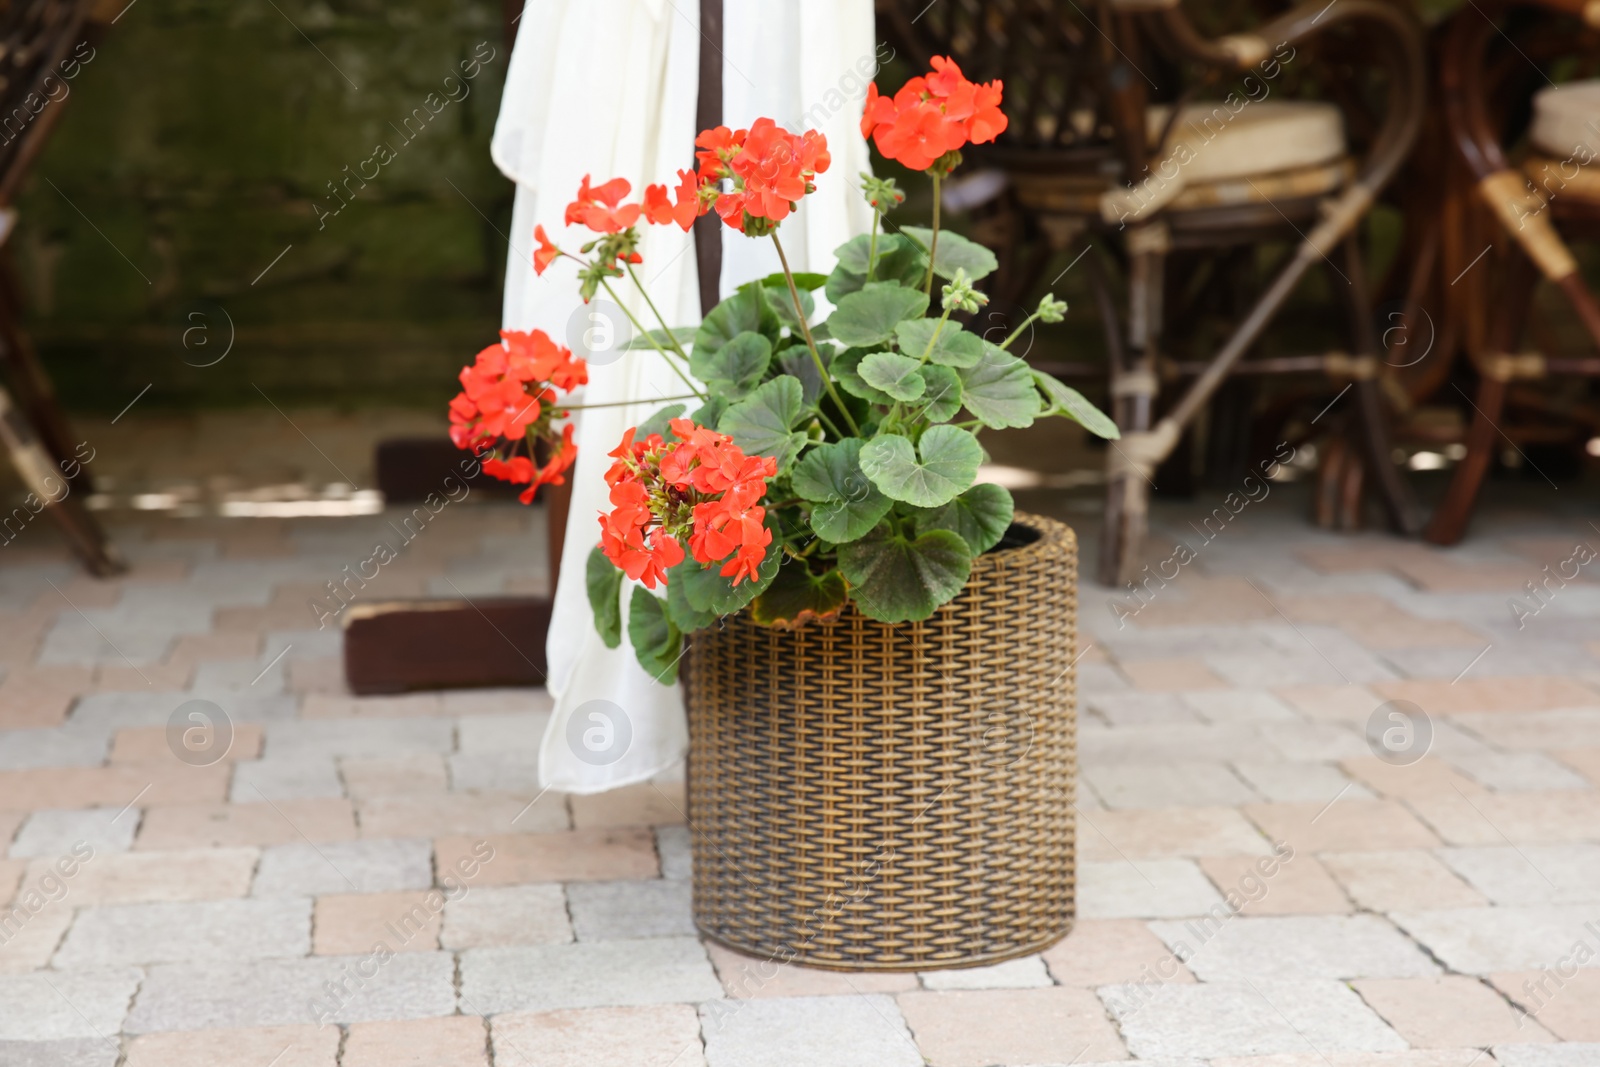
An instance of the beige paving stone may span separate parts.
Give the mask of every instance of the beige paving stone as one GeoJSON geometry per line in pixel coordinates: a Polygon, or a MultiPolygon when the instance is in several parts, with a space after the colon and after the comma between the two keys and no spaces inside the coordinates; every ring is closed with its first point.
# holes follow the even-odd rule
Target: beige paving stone
{"type": "Polygon", "coordinates": [[[262,635],[255,633],[221,632],[202,634],[186,634],[178,637],[168,655],[169,662],[192,665],[217,660],[253,660],[259,657],[263,646],[262,635]]]}
{"type": "Polygon", "coordinates": [[[440,792],[436,792],[374,795],[357,803],[362,836],[370,837],[427,837],[547,832],[568,829],[569,823],[562,796],[551,792],[539,796],[505,793],[440,792]]]}
{"type": "Polygon", "coordinates": [[[694,1007],[680,1003],[495,1015],[490,1023],[496,1063],[535,1067],[706,1067],[700,1036],[700,1021],[694,1007]]]}
{"type": "Polygon", "coordinates": [[[305,719],[386,718],[432,717],[441,714],[440,697],[435,693],[420,693],[389,697],[376,696],[364,697],[336,695],[312,691],[306,696],[301,709],[301,717],[305,719]]]}
{"type": "Polygon", "coordinates": [[[1420,910],[1435,908],[1476,907],[1488,901],[1428,851],[1418,849],[1406,851],[1335,852],[1321,854],[1320,860],[1357,904],[1373,911],[1420,910]]]}
{"type": "MultiPolygon", "coordinates": [[[[1600,968],[1575,966],[1577,959],[1551,960],[1551,967],[1544,971],[1505,972],[1490,975],[1488,980],[1533,1019],[1564,1042],[1600,1043],[1600,968]]],[[[1508,1043],[1529,1040],[1520,1036],[1508,1039],[1508,1043]]]]}
{"type": "Polygon", "coordinates": [[[1422,621],[1406,612],[1390,599],[1371,593],[1305,595],[1283,597],[1277,605],[1293,621],[1328,625],[1356,624],[1361,626],[1399,621],[1414,624],[1422,621]]]}
{"type": "Polygon", "coordinates": [[[1560,845],[1490,846],[1442,849],[1438,854],[1442,861],[1496,904],[1523,905],[1574,903],[1600,904],[1600,845],[1582,843],[1560,845]]]}
{"type": "Polygon", "coordinates": [[[1045,1064],[1062,1062],[1064,1057],[1084,1062],[1116,1061],[1128,1058],[1127,1052],[1097,998],[1087,990],[1058,987],[1046,989],[903,993],[896,998],[919,1047],[933,1067],[980,1067],[991,1064],[1045,1064]]]}
{"type": "MultiPolygon", "coordinates": [[[[109,761],[114,765],[165,765],[185,766],[176,760],[170,748],[165,727],[135,727],[118,730],[115,734],[109,761]]],[[[233,742],[219,762],[228,763],[258,759],[260,755],[263,731],[260,724],[235,722],[233,742]]]]}
{"type": "Polygon", "coordinates": [[[722,989],[699,940],[689,937],[662,937],[617,941],[474,949],[461,954],[458,974],[461,1005],[490,1016],[508,1011],[547,1011],[567,1008],[604,1007],[673,1002],[693,1003],[722,999],[722,989]]]}
{"type": "Polygon", "coordinates": [[[709,1067],[926,1067],[893,998],[872,994],[866,996],[779,998],[713,1002],[701,1006],[702,1029],[709,1067]]]}
{"type": "Polygon", "coordinates": [[[727,996],[738,999],[773,997],[801,997],[903,992],[918,989],[916,974],[874,973],[845,973],[809,968],[786,962],[781,957],[761,958],[740,953],[707,941],[705,946],[727,996]]]}
{"type": "Polygon", "coordinates": [[[355,836],[354,816],[349,800],[316,797],[312,799],[289,799],[266,803],[157,807],[146,810],[135,847],[142,850],[168,850],[200,847],[265,846],[310,841],[316,843],[352,840],[355,836]]]}
{"type": "Polygon", "coordinates": [[[125,1067],[290,1067],[335,1067],[341,1037],[338,1027],[288,1026],[153,1033],[137,1036],[129,1042],[125,1067]]]}
{"type": "Polygon", "coordinates": [[[1411,799],[1410,805],[1447,843],[1461,845],[1486,845],[1582,841],[1600,841],[1600,790],[1560,790],[1543,792],[1464,794],[1411,799]]]}
{"type": "Polygon", "coordinates": [[[424,891],[329,895],[316,898],[313,919],[313,955],[357,955],[373,951],[379,944],[394,952],[426,952],[438,949],[445,896],[438,890],[424,891]]]}
{"type": "Polygon", "coordinates": [[[6,859],[0,858],[0,906],[9,903],[20,884],[30,862],[22,859],[6,859]]]}
{"type": "Polygon", "coordinates": [[[1292,707],[1314,719],[1364,724],[1376,708],[1384,702],[1385,698],[1378,696],[1368,687],[1351,685],[1298,685],[1274,688],[1273,692],[1292,707]]]}
{"type": "Polygon", "coordinates": [[[0,772],[0,807],[12,810],[73,809],[100,807],[119,808],[137,799],[141,806],[217,803],[225,797],[230,769],[223,763],[202,768],[183,764],[169,754],[164,762],[103,767],[46,768],[0,772]]]}
{"type": "Polygon", "coordinates": [[[1143,858],[1108,861],[1081,861],[1078,865],[1077,903],[1078,915],[1086,919],[1153,918],[1200,915],[1221,904],[1223,900],[1192,860],[1143,858]]]}
{"type": "Polygon", "coordinates": [[[338,656],[328,656],[293,660],[289,662],[286,681],[288,691],[299,694],[322,693],[345,696],[350,695],[345,683],[343,658],[338,656]]]}
{"type": "Polygon", "coordinates": [[[1077,837],[1081,859],[1108,860],[1125,858],[1246,854],[1259,855],[1272,851],[1269,843],[1236,809],[1195,807],[1096,812],[1091,816],[1080,811],[1077,837]]]}
{"type": "Polygon", "coordinates": [[[1411,679],[1372,683],[1371,687],[1382,699],[1411,701],[1430,714],[1451,714],[1480,712],[1515,713],[1592,706],[1600,702],[1600,692],[1572,678],[1557,676],[1518,676],[1504,677],[1464,678],[1454,682],[1446,679],[1411,679]]]}
{"type": "Polygon", "coordinates": [[[1535,907],[1487,907],[1390,912],[1389,918],[1451,970],[1474,975],[1543,968],[1584,962],[1586,954],[1600,949],[1600,922],[1592,905],[1543,905],[1535,907]]]}
{"type": "Polygon", "coordinates": [[[1211,1067],[1497,1067],[1495,1057],[1485,1054],[1483,1050],[1473,1048],[1439,1050],[1420,1049],[1400,1052],[1325,1053],[1313,1051],[1257,1056],[1235,1057],[1227,1056],[1211,1059],[1211,1067]]]}
{"type": "Polygon", "coordinates": [[[60,665],[37,667],[17,665],[9,669],[0,684],[0,729],[28,729],[56,727],[64,721],[77,696],[92,689],[91,673],[88,668],[60,665]]]}
{"type": "Polygon", "coordinates": [[[1327,852],[1434,847],[1440,843],[1437,837],[1412,814],[1393,801],[1367,801],[1340,799],[1331,804],[1257,804],[1244,806],[1243,811],[1274,842],[1286,842],[1293,847],[1297,855],[1327,852]]]}
{"type": "Polygon", "coordinates": [[[1317,859],[1309,855],[1297,855],[1284,862],[1268,857],[1203,857],[1197,862],[1224,896],[1233,901],[1241,901],[1240,915],[1305,915],[1347,913],[1354,909],[1351,902],[1317,859]]]}
{"type": "Polygon", "coordinates": [[[1458,791],[1476,796],[1488,792],[1475,781],[1459,773],[1440,759],[1428,756],[1411,765],[1395,766],[1370,756],[1342,760],[1340,766],[1350,776],[1380,794],[1397,799],[1427,798],[1441,795],[1455,797],[1458,791]]]}
{"type": "Polygon", "coordinates": [[[1341,626],[1356,641],[1368,648],[1379,650],[1394,648],[1462,648],[1469,657],[1484,646],[1488,639],[1479,631],[1465,625],[1448,620],[1424,619],[1412,617],[1405,619],[1346,623],[1341,626]]]}
{"type": "Polygon", "coordinates": [[[1033,955],[986,966],[937,970],[920,972],[919,977],[924,989],[932,991],[973,990],[990,990],[1050,987],[1054,985],[1041,957],[1033,955]]]}
{"type": "Polygon", "coordinates": [[[1149,929],[1145,923],[1133,920],[1081,920],[1067,937],[1041,954],[1054,979],[1063,986],[1091,987],[1144,982],[1194,982],[1194,976],[1149,929]]]}
{"type": "Polygon", "coordinates": [[[1262,799],[1257,793],[1223,764],[1206,761],[1191,761],[1167,763],[1097,763],[1082,768],[1083,781],[1103,800],[1105,807],[1118,809],[1171,807],[1189,805],[1230,805],[1262,799]]]}
{"type": "Polygon", "coordinates": [[[431,753],[415,753],[382,758],[344,757],[337,762],[347,795],[359,801],[385,796],[415,794],[443,794],[448,788],[444,757],[431,753]]]}
{"type": "Polygon", "coordinates": [[[1350,979],[1362,977],[1420,977],[1438,974],[1438,967],[1386,919],[1372,915],[1336,916],[1281,916],[1254,918],[1219,916],[1212,918],[1152,922],[1151,930],[1168,944],[1202,982],[1228,981],[1272,983],[1290,979],[1350,979]]]}
{"type": "Polygon", "coordinates": [[[1581,773],[1593,783],[1600,786],[1600,748],[1573,748],[1553,750],[1550,755],[1581,773]]]}
{"type": "Polygon", "coordinates": [[[1119,667],[1136,689],[1149,692],[1176,692],[1180,691],[1227,688],[1227,683],[1212,672],[1201,660],[1184,658],[1122,662],[1119,667]]]}
{"type": "MultiPolygon", "coordinates": [[[[254,848],[219,848],[170,851],[100,853],[78,866],[72,878],[65,879],[72,906],[83,906],[237,898],[246,895],[260,852],[254,848]]],[[[38,858],[29,864],[26,884],[36,884],[50,873],[61,874],[57,868],[58,858],[38,858]]]]}
{"type": "Polygon", "coordinates": [[[494,851],[493,858],[483,863],[476,885],[512,885],[528,883],[651,878],[660,875],[653,837],[645,828],[607,829],[489,836],[485,838],[441,837],[435,841],[436,863],[443,871],[470,857],[480,841],[486,841],[494,851]]]}
{"type": "Polygon", "coordinates": [[[565,943],[574,939],[562,886],[554,884],[535,884],[523,886],[474,886],[446,904],[440,940],[442,946],[451,951],[508,945],[565,943]]]}
{"type": "Polygon", "coordinates": [[[191,664],[166,662],[136,666],[120,663],[101,664],[94,671],[94,690],[103,692],[182,691],[188,689],[195,675],[195,669],[191,664]]]}
{"type": "Polygon", "coordinates": [[[74,917],[72,906],[61,898],[31,897],[26,886],[18,903],[7,910],[0,910],[0,973],[27,973],[46,966],[74,917]],[[40,903],[36,912],[28,906],[32,903],[40,903]]]}
{"type": "Polygon", "coordinates": [[[341,1067],[487,1067],[488,1031],[483,1019],[475,1016],[448,1016],[440,1018],[357,1023],[351,1025],[341,1060],[341,1067]]]}
{"type": "Polygon", "coordinates": [[[13,841],[19,828],[28,816],[19,812],[0,811],[0,845],[8,844],[13,841]]]}
{"type": "Polygon", "coordinates": [[[1546,1029],[1530,1018],[1520,1018],[1507,1001],[1478,979],[1457,975],[1446,975],[1430,978],[1368,979],[1351,983],[1364,1000],[1415,1048],[1457,1048],[1464,1045],[1481,1047],[1504,1042],[1537,1043],[1554,1040],[1546,1029]]]}
{"type": "Polygon", "coordinates": [[[1452,721],[1490,744],[1509,751],[1547,750],[1600,747],[1600,708],[1586,707],[1508,716],[1496,713],[1476,713],[1457,716],[1452,721]]]}
{"type": "Polygon", "coordinates": [[[569,797],[574,827],[578,829],[593,829],[635,826],[668,826],[685,824],[687,803],[684,782],[650,781],[590,795],[573,795],[569,797]]]}

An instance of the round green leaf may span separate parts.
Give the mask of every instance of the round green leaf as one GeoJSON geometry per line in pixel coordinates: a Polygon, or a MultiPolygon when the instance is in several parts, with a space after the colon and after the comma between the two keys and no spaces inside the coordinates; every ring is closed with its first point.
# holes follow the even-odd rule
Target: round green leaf
{"type": "Polygon", "coordinates": [[[1107,439],[1118,439],[1121,435],[1116,423],[1077,391],[1049,375],[1038,371],[1033,371],[1033,378],[1050,402],[1045,415],[1061,415],[1077,421],[1092,433],[1107,439]]]}
{"type": "Polygon", "coordinates": [[[892,501],[876,488],[860,468],[860,453],[864,443],[858,438],[847,438],[842,441],[820,445],[808,452],[795,467],[791,484],[796,494],[813,505],[810,515],[811,528],[824,540],[837,544],[853,541],[869,533],[892,507],[892,501]]]}
{"type": "Polygon", "coordinates": [[[851,395],[868,402],[888,406],[894,404],[894,399],[882,391],[868,384],[859,372],[859,365],[868,353],[862,349],[850,348],[836,355],[830,365],[830,372],[843,390],[851,395]]]}
{"type": "Polygon", "coordinates": [[[821,575],[812,574],[804,561],[792,560],[782,567],[768,589],[751,602],[752,621],[764,626],[794,627],[815,618],[826,618],[837,615],[848,601],[848,587],[839,570],[830,570],[821,575]]]}
{"type": "Polygon", "coordinates": [[[984,352],[982,338],[963,329],[956,323],[934,319],[915,319],[899,323],[895,329],[901,353],[920,360],[926,352],[931,362],[945,366],[963,368],[974,366],[982,359],[984,352]]]}
{"type": "Polygon", "coordinates": [[[1014,505],[1011,494],[1002,486],[987,483],[975,485],[944,506],[919,512],[914,519],[918,534],[937,529],[949,530],[961,536],[968,544],[974,556],[980,555],[997,545],[1013,521],[1014,505]]]}
{"type": "Polygon", "coordinates": [[[682,415],[685,409],[685,404],[678,403],[669,405],[656,412],[639,424],[636,430],[636,439],[642,440],[653,434],[658,434],[665,438],[669,435],[670,427],[670,421],[682,415]]]}
{"type": "Polygon", "coordinates": [[[641,586],[635,586],[630,601],[628,624],[629,637],[639,663],[652,678],[664,685],[673,684],[677,678],[678,661],[681,655],[681,633],[668,617],[665,602],[641,586]]]}
{"type": "MultiPolygon", "coordinates": [[[[998,269],[998,260],[994,253],[987,248],[949,230],[940,229],[935,257],[934,273],[945,278],[953,278],[957,270],[964,270],[970,279],[975,281],[998,269]]],[[[900,232],[917,242],[924,256],[932,241],[932,230],[920,227],[903,227],[900,232]]],[[[923,258],[924,270],[927,261],[923,258]]]]}
{"type": "Polygon", "coordinates": [[[912,540],[882,525],[869,537],[839,548],[839,566],[852,587],[852,599],[866,616],[886,623],[924,620],[959,593],[970,575],[972,553],[966,541],[948,530],[933,530],[912,540]]]}
{"type": "Polygon", "coordinates": [[[860,457],[862,470],[886,496],[921,507],[938,507],[953,499],[972,485],[983,457],[983,450],[971,432],[949,425],[934,425],[924,432],[918,448],[914,449],[910,439],[889,433],[873,439],[863,446],[860,457]]]}
{"type": "MultiPolygon", "coordinates": [[[[794,272],[792,276],[797,289],[808,292],[821,288],[826,284],[827,276],[819,273],[794,272]]],[[[762,283],[765,287],[787,289],[787,283],[783,272],[777,272],[762,279],[762,283]]]]}
{"type": "Polygon", "coordinates": [[[759,283],[749,283],[719,303],[703,320],[694,337],[694,352],[703,357],[713,353],[741,333],[754,332],[775,336],[778,328],[777,316],[767,301],[759,283]]]}
{"type": "Polygon", "coordinates": [[[799,421],[803,407],[803,385],[796,377],[782,375],[763,384],[747,397],[729,407],[718,422],[717,430],[731,436],[736,444],[748,455],[776,456],[780,475],[784,473],[794,460],[806,439],[805,434],[793,432],[792,427],[799,421]]]}
{"type": "Polygon", "coordinates": [[[709,613],[713,618],[734,613],[742,609],[771,584],[783,559],[781,540],[776,533],[754,579],[747,579],[734,586],[731,579],[720,575],[721,561],[703,566],[689,558],[668,571],[668,589],[675,582],[681,583],[685,602],[697,613],[709,613]]]}
{"type": "Polygon", "coordinates": [[[1042,403],[1030,369],[1026,362],[985,341],[985,355],[977,365],[960,372],[963,385],[963,402],[968,411],[986,426],[997,428],[1029,426],[1041,412],[1042,403]]]}
{"type": "Polygon", "coordinates": [[[912,401],[923,394],[926,384],[919,372],[919,363],[915,358],[891,352],[870,352],[861,359],[857,369],[861,377],[866,383],[900,401],[912,401]]]}
{"type": "Polygon", "coordinates": [[[772,344],[764,335],[745,330],[717,349],[704,350],[697,346],[690,356],[690,371],[713,393],[735,399],[743,398],[760,384],[770,365],[772,356],[772,344]]]}
{"type": "Polygon", "coordinates": [[[925,294],[892,282],[867,283],[860,291],[844,296],[828,320],[832,338],[850,346],[863,347],[881,344],[894,336],[896,325],[903,320],[921,317],[927,310],[928,298],[925,294]]]}
{"type": "Polygon", "coordinates": [[[962,386],[957,371],[947,366],[925,365],[920,372],[926,383],[925,391],[912,412],[914,417],[924,418],[933,423],[946,422],[955,415],[962,405],[962,386]]]}
{"type": "Polygon", "coordinates": [[[604,554],[597,545],[586,559],[586,587],[597,631],[608,648],[618,648],[621,640],[621,619],[620,596],[623,574],[604,554]]]}

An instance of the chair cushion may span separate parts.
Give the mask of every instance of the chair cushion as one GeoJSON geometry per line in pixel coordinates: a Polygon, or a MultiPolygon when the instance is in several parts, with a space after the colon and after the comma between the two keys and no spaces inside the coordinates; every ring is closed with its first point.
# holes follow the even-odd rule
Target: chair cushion
{"type": "Polygon", "coordinates": [[[1535,147],[1559,159],[1572,158],[1581,145],[1591,157],[1600,155],[1600,80],[1588,79],[1546,88],[1534,95],[1534,117],[1529,133],[1530,140],[1535,147]]]}
{"type": "MultiPolygon", "coordinates": [[[[1323,101],[1249,101],[1235,114],[1221,101],[1200,101],[1185,105],[1169,136],[1166,156],[1179,165],[1186,185],[1240,178],[1324,164],[1340,158],[1346,152],[1342,115],[1337,106],[1323,101]]],[[[1160,136],[1171,110],[1165,106],[1152,106],[1147,113],[1147,136],[1152,143],[1160,136]]]]}

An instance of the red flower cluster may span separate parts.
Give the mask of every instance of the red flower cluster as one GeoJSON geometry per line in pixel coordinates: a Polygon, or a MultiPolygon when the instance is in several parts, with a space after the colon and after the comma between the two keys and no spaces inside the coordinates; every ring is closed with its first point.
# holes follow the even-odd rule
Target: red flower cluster
{"type": "Polygon", "coordinates": [[[776,475],[776,459],[764,456],[746,457],[730,438],[682,418],[669,423],[676,441],[669,443],[656,433],[635,442],[636,429],[629,429],[612,455],[616,461],[606,475],[613,511],[600,516],[602,552],[621,570],[650,589],[666,582],[666,570],[685,559],[682,538],[687,535],[691,556],[701,564],[723,563],[719,573],[733,579],[733,585],[756,575],[773,535],[764,525],[765,509],[757,503],[765,493],[767,480],[776,475]]]}
{"type": "Polygon", "coordinates": [[[832,164],[825,136],[813,129],[797,135],[786,131],[769,118],[759,118],[746,130],[732,131],[725,126],[703,131],[697,139],[698,179],[702,202],[713,202],[718,215],[730,226],[748,233],[754,228],[749,219],[763,219],[775,224],[785,219],[805,195],[815,190],[813,179],[832,164]],[[723,191],[722,181],[730,180],[732,191],[723,191]]]}
{"type": "Polygon", "coordinates": [[[981,85],[968,81],[954,61],[945,57],[932,58],[933,72],[911,79],[892,97],[880,96],[875,83],[870,85],[861,123],[862,134],[873,138],[882,154],[913,170],[928,171],[943,157],[959,150],[968,143],[989,143],[1005,130],[1008,120],[1000,108],[1003,84],[998,80],[981,85]]]}
{"type": "Polygon", "coordinates": [[[449,403],[450,437],[457,447],[482,455],[487,448],[495,451],[482,465],[485,472],[501,480],[529,486],[520,496],[523,503],[529,503],[540,484],[561,484],[577,453],[571,425],[565,427],[559,440],[554,437],[553,422],[561,414],[551,406],[561,392],[568,392],[587,382],[587,365],[540,330],[529,332],[501,331],[501,343],[487,347],[458,375],[464,389],[449,403]],[[516,455],[518,447],[526,447],[529,435],[549,440],[554,447],[548,462],[538,466],[529,456],[516,455]]]}
{"type": "Polygon", "coordinates": [[[631,184],[624,178],[615,178],[597,187],[590,188],[590,175],[584,175],[575,200],[567,206],[564,220],[567,225],[581,224],[598,233],[617,233],[630,227],[637,221],[642,209],[640,204],[621,205],[621,201],[631,190],[631,184]]]}

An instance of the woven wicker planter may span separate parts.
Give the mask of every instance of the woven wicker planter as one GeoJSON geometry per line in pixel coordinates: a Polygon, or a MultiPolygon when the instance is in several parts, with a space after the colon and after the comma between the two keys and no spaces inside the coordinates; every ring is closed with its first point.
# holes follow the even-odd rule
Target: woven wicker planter
{"type": "Polygon", "coordinates": [[[837,621],[782,631],[757,627],[743,613],[696,637],[688,653],[687,696],[690,735],[689,814],[693,825],[695,921],[705,936],[744,953],[833,969],[903,971],[988,964],[1038,951],[1065,936],[1074,918],[1074,866],[1076,541],[1070,528],[1052,520],[1020,515],[1007,541],[1032,540],[977,559],[964,592],[923,623],[889,626],[849,610],[837,621]]]}

